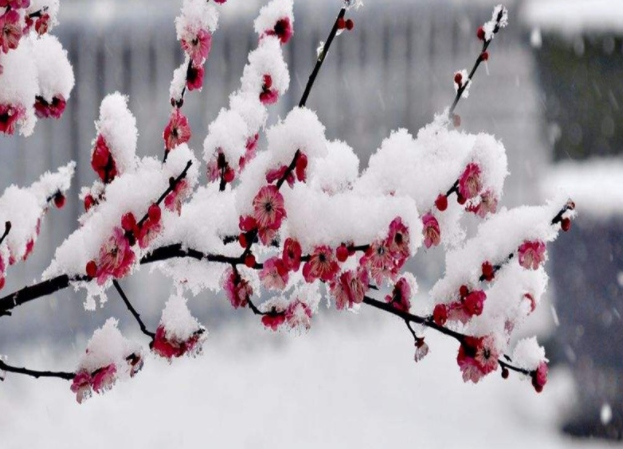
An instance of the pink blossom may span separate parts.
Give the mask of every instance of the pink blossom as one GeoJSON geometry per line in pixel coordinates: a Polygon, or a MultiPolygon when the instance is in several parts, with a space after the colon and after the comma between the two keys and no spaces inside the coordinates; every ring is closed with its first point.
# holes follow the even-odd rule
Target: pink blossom
{"type": "Polygon", "coordinates": [[[22,34],[22,29],[20,25],[20,15],[14,10],[10,10],[1,16],[0,17],[0,47],[5,54],[9,52],[9,50],[15,49],[18,47],[22,34]]]}
{"type": "MultiPolygon", "coordinates": [[[[387,247],[392,256],[399,261],[405,261],[410,255],[409,249],[410,241],[409,230],[400,217],[396,217],[390,224],[389,234],[387,240],[387,247]]],[[[402,266],[402,263],[398,264],[402,266]]]]}
{"type": "Polygon", "coordinates": [[[266,105],[270,105],[275,103],[278,101],[279,95],[278,91],[275,89],[271,89],[272,85],[272,77],[269,75],[264,75],[264,83],[259,98],[262,104],[266,105]]]}
{"type": "Polygon", "coordinates": [[[286,310],[285,317],[288,324],[292,329],[299,328],[303,328],[308,331],[311,327],[312,312],[310,307],[304,302],[298,299],[291,302],[286,310]]]}
{"type": "Polygon", "coordinates": [[[409,313],[410,309],[411,287],[405,278],[401,278],[395,285],[393,289],[392,295],[388,295],[385,299],[387,303],[391,305],[398,310],[403,311],[401,312],[409,313]]]}
{"type": "Polygon", "coordinates": [[[254,213],[254,217],[260,228],[279,229],[282,221],[287,215],[284,206],[284,201],[283,197],[276,186],[270,185],[262,187],[256,196],[253,201],[254,213]]]}
{"type": "Polygon", "coordinates": [[[140,248],[144,249],[148,247],[151,243],[158,235],[162,229],[160,220],[155,220],[149,217],[138,230],[138,234],[136,237],[139,244],[140,248]]]}
{"type": "Polygon", "coordinates": [[[190,193],[190,186],[186,180],[182,178],[176,185],[174,189],[164,200],[165,208],[173,212],[177,212],[179,216],[181,214],[182,204],[183,202],[190,193]]]}
{"type": "Polygon", "coordinates": [[[50,15],[46,13],[44,13],[36,20],[35,25],[35,30],[37,34],[41,36],[48,32],[50,23],[50,15]]]}
{"type": "Polygon", "coordinates": [[[0,7],[9,7],[12,9],[24,9],[29,7],[31,2],[31,0],[0,0],[0,7]]]}
{"type": "Polygon", "coordinates": [[[47,118],[52,117],[58,119],[62,116],[66,106],[66,101],[62,95],[54,96],[51,103],[48,103],[43,97],[39,96],[36,97],[34,106],[37,117],[42,118],[47,118]]]}
{"type": "Polygon", "coordinates": [[[286,180],[289,186],[292,187],[294,186],[295,178],[293,173],[288,170],[288,166],[284,165],[276,169],[273,169],[267,172],[266,177],[266,181],[270,184],[286,176],[286,180]]]}
{"type": "Polygon", "coordinates": [[[385,240],[374,242],[368,249],[365,254],[360,260],[360,265],[366,267],[369,271],[371,276],[379,286],[382,284],[384,279],[388,277],[393,278],[395,274],[394,260],[385,240]]]}
{"type": "Polygon", "coordinates": [[[433,246],[438,246],[440,242],[440,231],[439,224],[436,218],[430,213],[427,213],[423,218],[423,226],[424,241],[426,248],[430,248],[433,246]]]}
{"type": "Polygon", "coordinates": [[[156,334],[152,346],[152,350],[158,355],[166,359],[178,358],[186,354],[189,354],[200,350],[201,335],[205,332],[202,328],[192,334],[187,340],[182,340],[168,336],[165,328],[162,324],[156,329],[156,334]]]}
{"type": "Polygon", "coordinates": [[[94,391],[98,393],[102,393],[109,390],[113,386],[116,381],[117,370],[114,363],[104,367],[103,367],[94,372],[92,376],[92,386],[94,391]]]}
{"type": "Polygon", "coordinates": [[[310,283],[317,279],[319,279],[325,282],[331,282],[339,272],[339,266],[330,247],[326,246],[318,246],[310,256],[310,260],[306,262],[303,268],[303,275],[306,281],[310,283]]]}
{"type": "Polygon", "coordinates": [[[257,144],[259,139],[259,134],[256,133],[254,136],[249,137],[246,144],[246,148],[245,155],[240,157],[239,162],[239,167],[240,171],[244,170],[245,166],[249,162],[255,157],[256,153],[257,144]]]}
{"type": "Polygon", "coordinates": [[[478,290],[470,293],[466,296],[464,302],[465,308],[470,315],[471,316],[477,316],[481,315],[484,307],[484,303],[486,299],[486,295],[484,291],[478,290]]]}
{"type": "Polygon", "coordinates": [[[293,35],[293,31],[291,23],[289,18],[285,17],[277,21],[273,29],[265,32],[266,35],[272,35],[277,36],[280,40],[282,44],[286,44],[293,35]]]}
{"type": "Polygon", "coordinates": [[[189,141],[191,137],[191,130],[186,116],[178,108],[174,108],[170,116],[169,122],[165,128],[163,135],[166,150],[169,151],[180,145],[189,141]]]}
{"type": "Polygon", "coordinates": [[[98,284],[102,285],[107,281],[109,277],[122,278],[128,274],[135,259],[135,255],[122,229],[118,227],[114,227],[113,234],[101,248],[99,254],[99,259],[96,276],[98,284]]]}
{"type": "Polygon", "coordinates": [[[459,194],[465,199],[471,199],[478,195],[482,189],[481,172],[480,166],[474,163],[469,163],[459,180],[459,194]]]}
{"type": "Polygon", "coordinates": [[[284,310],[280,310],[276,307],[272,307],[272,308],[267,314],[263,315],[261,320],[264,326],[276,332],[280,326],[286,321],[286,313],[284,310]]]}
{"type": "Polygon", "coordinates": [[[181,43],[182,48],[192,60],[195,66],[201,66],[208,57],[211,49],[212,41],[212,36],[208,31],[201,29],[194,38],[189,40],[183,39],[181,43]]]}
{"type": "Polygon", "coordinates": [[[492,336],[487,336],[479,340],[479,341],[476,351],[475,359],[482,371],[485,375],[498,369],[498,364],[499,352],[496,346],[495,338],[492,336]]]}
{"type": "Polygon", "coordinates": [[[425,344],[424,338],[419,338],[415,343],[415,351],[414,360],[416,363],[420,361],[426,357],[428,355],[429,351],[429,347],[426,342],[425,344]]]}
{"type": "Polygon", "coordinates": [[[519,263],[523,268],[528,269],[537,270],[541,264],[544,262],[546,254],[546,245],[541,241],[526,241],[518,248],[519,258],[519,263]]]}
{"type": "Polygon", "coordinates": [[[295,166],[296,178],[301,182],[306,182],[307,176],[306,170],[308,163],[308,159],[305,153],[299,152],[297,157],[295,166]]]}
{"type": "Polygon", "coordinates": [[[266,260],[263,265],[263,268],[259,275],[262,282],[265,288],[275,290],[283,290],[287,284],[289,276],[287,267],[283,261],[275,256],[266,260]]]}
{"type": "Polygon", "coordinates": [[[223,288],[225,291],[227,297],[234,308],[245,307],[248,303],[249,298],[253,294],[253,290],[250,284],[240,276],[237,270],[233,268],[229,268],[225,274],[223,288]]]}
{"type": "Polygon", "coordinates": [[[347,271],[341,274],[336,282],[331,284],[331,292],[335,299],[337,309],[342,310],[346,308],[351,308],[354,304],[358,304],[362,303],[369,284],[368,273],[366,269],[361,267],[356,271],[347,271]]]}
{"type": "Polygon", "coordinates": [[[302,251],[301,246],[297,240],[291,238],[287,238],[284,244],[283,252],[282,257],[283,262],[288,270],[295,272],[299,270],[301,261],[302,251]]]}
{"type": "Polygon", "coordinates": [[[467,207],[467,211],[477,214],[479,217],[484,218],[489,214],[493,214],[496,213],[497,209],[498,200],[492,191],[488,190],[483,194],[481,195],[480,202],[476,205],[470,205],[467,207]]]}
{"type": "Polygon", "coordinates": [[[0,132],[10,135],[14,134],[16,125],[18,121],[22,118],[25,112],[24,108],[19,106],[0,104],[0,132]]]}
{"type": "Polygon", "coordinates": [[[73,380],[70,388],[72,392],[76,393],[76,401],[80,404],[85,400],[92,396],[91,384],[92,382],[91,375],[85,370],[77,372],[73,380]]]}
{"type": "Polygon", "coordinates": [[[117,170],[115,161],[103,136],[99,135],[96,141],[95,147],[92,154],[91,165],[94,170],[98,173],[103,182],[108,183],[112,181],[117,175],[117,170]]]}
{"type": "Polygon", "coordinates": [[[191,64],[188,69],[186,79],[186,84],[189,91],[197,90],[201,90],[203,86],[204,74],[204,70],[203,66],[195,66],[191,64]]]}

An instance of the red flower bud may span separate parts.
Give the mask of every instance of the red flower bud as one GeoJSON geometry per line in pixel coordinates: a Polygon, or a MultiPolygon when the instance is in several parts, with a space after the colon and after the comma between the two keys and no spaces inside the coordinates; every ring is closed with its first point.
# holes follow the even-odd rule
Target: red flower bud
{"type": "Polygon", "coordinates": [[[493,265],[489,262],[487,261],[482,264],[482,275],[486,281],[492,281],[495,275],[495,271],[493,265]]]}
{"type": "Polygon", "coordinates": [[[344,18],[339,18],[337,22],[337,26],[339,30],[343,30],[346,26],[346,22],[344,18]]]}
{"type": "Polygon", "coordinates": [[[85,211],[89,211],[88,210],[95,205],[95,201],[93,197],[91,195],[87,195],[84,200],[84,205],[85,211]]]}
{"type": "Polygon", "coordinates": [[[5,277],[0,277],[0,290],[4,288],[5,284],[5,277]]]}
{"type": "Polygon", "coordinates": [[[563,218],[561,222],[562,231],[567,232],[571,229],[571,220],[568,218],[563,218]]]}
{"type": "Polygon", "coordinates": [[[501,374],[503,379],[508,379],[509,375],[509,370],[505,367],[503,367],[502,370],[501,374]]]}
{"type": "Polygon", "coordinates": [[[461,116],[457,114],[453,114],[453,124],[455,128],[459,128],[461,125],[461,116]]]}
{"type": "Polygon", "coordinates": [[[433,319],[436,324],[440,326],[444,326],[445,325],[447,321],[448,315],[447,307],[445,305],[441,304],[437,304],[434,309],[433,314],[433,319]]]}
{"type": "Polygon", "coordinates": [[[460,86],[461,86],[462,80],[462,74],[460,73],[456,73],[454,78],[454,82],[460,86]]]}
{"type": "Polygon", "coordinates": [[[160,207],[156,204],[155,203],[150,206],[148,210],[148,214],[149,218],[152,222],[157,223],[160,221],[161,217],[161,211],[160,207]]]}
{"type": "Polygon", "coordinates": [[[95,261],[92,260],[87,263],[86,268],[86,273],[89,278],[94,278],[96,275],[97,270],[97,266],[95,261]]]}
{"type": "Polygon", "coordinates": [[[462,194],[457,193],[457,200],[458,204],[463,205],[466,203],[466,198],[461,195],[462,194]]]}
{"type": "Polygon", "coordinates": [[[485,32],[483,27],[481,26],[480,26],[477,31],[477,36],[479,40],[484,41],[485,41],[485,32]]]}
{"type": "Polygon", "coordinates": [[[226,183],[230,183],[234,180],[235,176],[235,174],[234,170],[229,167],[225,170],[224,177],[224,179],[226,183]]]}
{"type": "Polygon", "coordinates": [[[256,262],[256,260],[253,254],[248,254],[245,258],[244,262],[247,267],[252,268],[255,266],[256,262]]]}
{"type": "Polygon", "coordinates": [[[348,259],[349,255],[349,251],[346,245],[342,244],[337,248],[336,253],[337,258],[339,262],[344,262],[348,259]]]}
{"type": "Polygon", "coordinates": [[[241,247],[246,248],[247,246],[247,241],[246,234],[242,233],[239,236],[238,240],[241,247]]]}
{"type": "Polygon", "coordinates": [[[463,298],[467,296],[469,292],[469,290],[467,286],[462,284],[459,290],[459,291],[461,298],[463,298]]]}
{"type": "Polygon", "coordinates": [[[436,206],[438,210],[442,212],[446,210],[448,206],[448,202],[447,197],[446,195],[440,194],[437,198],[435,202],[435,206],[436,206]]]}
{"type": "Polygon", "coordinates": [[[129,212],[131,213],[127,213],[122,217],[121,224],[121,225],[124,231],[129,232],[133,232],[137,224],[135,217],[134,217],[133,213],[129,212]]]}
{"type": "Polygon", "coordinates": [[[350,19],[347,19],[345,23],[346,29],[350,31],[351,30],[354,28],[354,21],[350,19]]]}
{"type": "Polygon", "coordinates": [[[54,197],[54,200],[55,206],[59,209],[63,208],[66,202],[66,198],[62,193],[58,192],[57,192],[54,197]]]}
{"type": "Polygon", "coordinates": [[[488,61],[489,57],[489,53],[487,52],[483,52],[481,55],[481,59],[484,61],[488,61]]]}

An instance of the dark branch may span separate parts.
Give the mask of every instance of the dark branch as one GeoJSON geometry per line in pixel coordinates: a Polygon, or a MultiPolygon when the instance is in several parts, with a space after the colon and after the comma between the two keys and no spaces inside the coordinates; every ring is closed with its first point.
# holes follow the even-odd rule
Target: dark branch
{"type": "Polygon", "coordinates": [[[58,378],[66,380],[71,380],[75,377],[75,373],[65,372],[41,371],[33,370],[25,368],[14,367],[7,364],[4,361],[0,360],[0,370],[2,371],[25,375],[27,375],[36,378],[58,378]]]}
{"type": "Polygon", "coordinates": [[[132,305],[117,280],[113,280],[113,284],[115,288],[121,297],[128,309],[134,317],[138,323],[142,332],[153,340],[155,337],[155,333],[149,331],[142,320],[140,315],[132,305]]]}
{"type": "Polygon", "coordinates": [[[339,13],[336,19],[329,35],[318,58],[312,74],[310,76],[303,95],[299,103],[299,107],[303,107],[305,106],[312,88],[332,43],[337,33],[339,20],[344,18],[346,12],[346,8],[342,8],[339,13]]]}
{"type": "Polygon", "coordinates": [[[0,245],[2,244],[8,235],[11,229],[12,225],[10,221],[6,221],[5,224],[5,230],[3,234],[0,238],[0,245]]]}

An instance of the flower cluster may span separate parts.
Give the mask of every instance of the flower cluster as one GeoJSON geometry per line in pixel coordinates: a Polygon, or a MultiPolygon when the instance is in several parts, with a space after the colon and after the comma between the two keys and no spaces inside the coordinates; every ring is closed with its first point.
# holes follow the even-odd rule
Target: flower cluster
{"type": "Polygon", "coordinates": [[[466,337],[461,344],[457,358],[457,362],[462,373],[465,382],[469,381],[476,383],[485,376],[490,373],[497,370],[499,364],[498,359],[500,355],[494,336],[486,336],[484,337],[466,337]]]}

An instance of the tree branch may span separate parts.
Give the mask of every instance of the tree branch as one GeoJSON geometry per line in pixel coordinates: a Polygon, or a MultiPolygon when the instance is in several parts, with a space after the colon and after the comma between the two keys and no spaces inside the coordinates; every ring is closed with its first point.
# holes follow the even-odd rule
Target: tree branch
{"type": "Polygon", "coordinates": [[[142,332],[153,340],[157,334],[149,331],[144,323],[141,318],[140,315],[132,305],[116,279],[112,281],[115,288],[121,297],[128,309],[134,317],[138,323],[142,332]]]}
{"type": "MultiPolygon", "coordinates": [[[[18,374],[27,375],[36,378],[58,378],[66,380],[71,380],[75,377],[75,373],[65,372],[41,371],[33,370],[25,368],[15,367],[7,364],[2,360],[0,360],[0,371],[10,372],[18,374]]],[[[0,380],[4,380],[3,378],[0,380]]]]}

